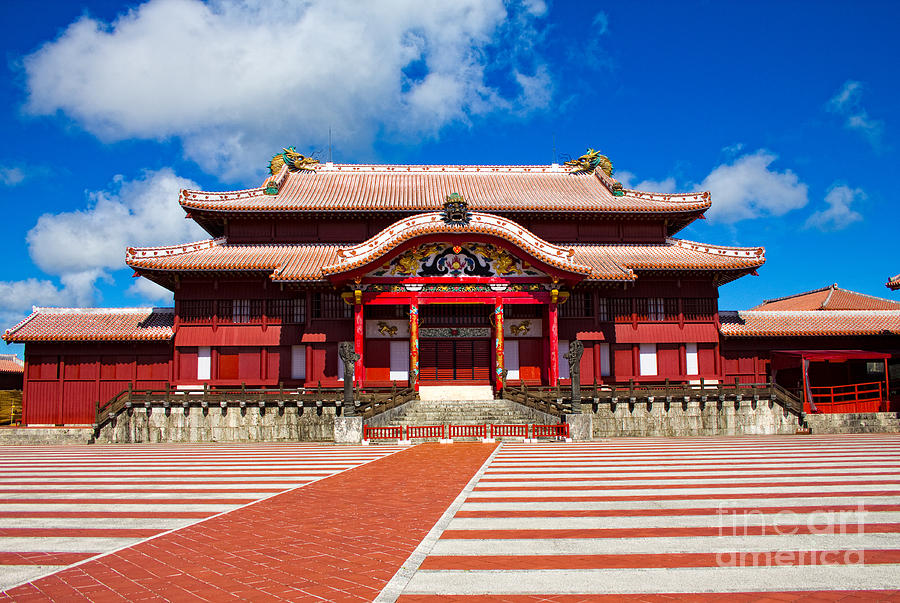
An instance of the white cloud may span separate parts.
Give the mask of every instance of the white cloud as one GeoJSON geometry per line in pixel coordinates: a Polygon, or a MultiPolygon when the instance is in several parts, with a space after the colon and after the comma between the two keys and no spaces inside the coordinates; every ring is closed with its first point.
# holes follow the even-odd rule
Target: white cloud
{"type": "Polygon", "coordinates": [[[778,157],[767,151],[760,150],[754,153],[741,156],[730,163],[720,165],[713,169],[700,184],[693,188],[710,191],[712,195],[712,205],[706,216],[712,221],[730,223],[769,215],[778,216],[805,206],[808,201],[808,187],[789,169],[781,172],[769,168],[778,157]]]}
{"type": "Polygon", "coordinates": [[[813,227],[823,230],[839,230],[845,228],[854,222],[862,220],[862,215],[850,207],[854,202],[863,200],[868,197],[863,190],[859,188],[852,189],[845,185],[832,185],[825,197],[825,202],[828,207],[812,214],[805,223],[806,228],[813,227]]]}
{"type": "Polygon", "coordinates": [[[20,281],[0,281],[0,331],[10,328],[31,312],[32,306],[68,306],[76,303],[76,296],[72,291],[58,287],[49,280],[40,280],[33,278],[20,281]]]}
{"type": "Polygon", "coordinates": [[[600,36],[608,32],[609,24],[609,19],[607,14],[603,11],[599,11],[595,16],[592,22],[594,29],[594,35],[600,36]]]}
{"type": "Polygon", "coordinates": [[[876,149],[880,149],[884,132],[884,121],[870,117],[867,111],[862,105],[861,101],[863,86],[861,82],[852,80],[847,80],[842,87],[828,102],[827,106],[830,111],[845,118],[845,127],[859,133],[876,149]]]}
{"type": "Polygon", "coordinates": [[[549,94],[537,94],[535,87],[550,79],[532,48],[535,20],[546,13],[546,5],[538,0],[506,5],[500,0],[457,0],[453,2],[316,0],[299,3],[262,0],[150,0],[107,24],[86,16],[71,24],[61,35],[24,59],[28,96],[26,111],[38,115],[64,114],[104,141],[180,138],[187,157],[229,179],[260,173],[266,156],[291,143],[304,150],[325,146],[330,125],[338,147],[366,149],[378,134],[418,139],[437,135],[444,126],[497,110],[514,113],[549,105],[549,94]],[[493,81],[519,82],[501,90],[493,81]]]}
{"type": "Polygon", "coordinates": [[[20,168],[16,167],[8,167],[0,166],[0,184],[11,187],[19,184],[24,181],[26,176],[24,171],[20,168]]]}
{"type": "MultiPolygon", "coordinates": [[[[52,306],[59,305],[80,307],[94,305],[98,298],[96,285],[99,280],[112,281],[111,272],[125,268],[124,257],[127,246],[163,245],[200,239],[208,236],[194,221],[184,219],[184,213],[176,201],[180,188],[198,188],[194,182],[177,176],[169,168],[156,171],[147,171],[138,179],[129,181],[116,176],[111,190],[88,193],[88,207],[78,211],[42,215],[27,235],[30,256],[36,265],[46,273],[59,278],[60,286],[49,280],[28,279],[22,281],[0,282],[0,321],[11,326],[29,312],[32,305],[52,306]]],[[[172,294],[142,278],[129,289],[128,293],[149,301],[165,301],[171,303],[172,294]]]]}
{"type": "MultiPolygon", "coordinates": [[[[640,191],[666,193],[698,191],[711,191],[712,205],[706,215],[712,221],[727,223],[767,216],[780,216],[792,210],[804,207],[808,202],[808,188],[791,169],[780,172],[769,167],[778,157],[769,151],[760,150],[736,157],[731,162],[718,165],[700,183],[680,182],[672,175],[660,180],[646,179],[638,182],[635,174],[624,170],[616,171],[615,176],[626,188],[640,191]]],[[[742,143],[724,148],[726,156],[733,156],[743,148],[742,143]]]]}
{"type": "Polygon", "coordinates": [[[648,179],[642,180],[636,183],[637,178],[635,174],[626,170],[615,170],[614,177],[622,184],[624,188],[629,189],[646,192],[669,193],[676,192],[678,186],[674,177],[670,176],[661,180],[654,180],[648,179]]]}
{"type": "Polygon", "coordinates": [[[173,304],[173,292],[145,278],[140,277],[129,287],[127,293],[145,300],[168,305],[173,304]]]}
{"type": "Polygon", "coordinates": [[[203,238],[208,236],[194,221],[184,219],[184,212],[176,201],[181,188],[200,188],[192,181],[176,176],[170,168],[157,171],[146,171],[140,179],[128,181],[117,175],[112,190],[89,193],[89,207],[77,211],[42,215],[26,236],[32,261],[46,273],[66,278],[73,282],[94,281],[110,271],[122,268],[126,246],[170,244],[203,238]],[[78,280],[75,276],[84,274],[84,279],[78,280]]]}

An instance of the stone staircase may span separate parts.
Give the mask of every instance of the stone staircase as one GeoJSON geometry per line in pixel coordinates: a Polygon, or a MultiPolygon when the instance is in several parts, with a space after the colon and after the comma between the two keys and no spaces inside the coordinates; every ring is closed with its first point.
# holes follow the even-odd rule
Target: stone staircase
{"type": "Polygon", "coordinates": [[[900,413],[892,412],[877,412],[875,413],[859,413],[805,414],[805,421],[813,434],[879,433],[900,433],[900,413]]]}

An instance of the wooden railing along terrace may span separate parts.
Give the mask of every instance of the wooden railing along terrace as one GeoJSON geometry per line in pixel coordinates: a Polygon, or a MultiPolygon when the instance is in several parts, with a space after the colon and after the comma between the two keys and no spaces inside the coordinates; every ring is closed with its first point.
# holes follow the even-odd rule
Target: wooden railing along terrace
{"type": "MultiPolygon", "coordinates": [[[[291,407],[321,409],[325,407],[344,408],[344,388],[287,388],[280,386],[276,388],[220,387],[204,386],[203,390],[181,390],[168,386],[164,389],[140,390],[129,387],[104,403],[97,403],[94,430],[98,429],[123,412],[131,409],[161,407],[165,409],[216,408],[276,407],[280,409],[291,407]]],[[[401,389],[393,388],[370,388],[354,391],[354,414],[367,418],[416,398],[418,393],[409,388],[401,389]]]]}
{"type": "Polygon", "coordinates": [[[887,398],[884,381],[845,385],[829,386],[820,386],[810,387],[812,399],[818,411],[834,413],[841,412],[877,412],[882,409],[887,398]]]}

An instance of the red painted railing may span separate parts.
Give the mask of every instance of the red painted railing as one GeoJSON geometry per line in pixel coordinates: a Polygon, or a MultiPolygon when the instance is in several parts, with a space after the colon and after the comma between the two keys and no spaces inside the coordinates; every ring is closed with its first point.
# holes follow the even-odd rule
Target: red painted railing
{"type": "Polygon", "coordinates": [[[415,438],[436,438],[445,439],[445,425],[433,425],[429,426],[407,426],[407,439],[411,440],[415,438]]]}
{"type": "Polygon", "coordinates": [[[479,425],[449,425],[449,438],[460,437],[466,437],[487,438],[488,430],[488,426],[484,424],[479,425]]]}
{"type": "Polygon", "coordinates": [[[551,437],[564,439],[569,438],[569,424],[565,423],[545,425],[537,424],[532,425],[532,438],[551,437]]]}
{"type": "Polygon", "coordinates": [[[869,412],[877,412],[881,410],[885,400],[884,385],[883,381],[866,383],[832,386],[818,386],[810,388],[813,400],[818,412],[827,413],[869,412]]]}
{"type": "Polygon", "coordinates": [[[376,427],[364,425],[363,430],[363,440],[402,439],[402,426],[376,427]]]}
{"type": "Polygon", "coordinates": [[[490,437],[519,437],[528,438],[528,424],[490,424],[490,437]]]}

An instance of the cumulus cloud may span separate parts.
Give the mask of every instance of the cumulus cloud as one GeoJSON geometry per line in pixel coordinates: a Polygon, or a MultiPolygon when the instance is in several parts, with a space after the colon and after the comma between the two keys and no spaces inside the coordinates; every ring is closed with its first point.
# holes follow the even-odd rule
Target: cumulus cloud
{"type": "Polygon", "coordinates": [[[193,181],[178,177],[171,169],[165,168],[157,171],[146,171],[141,178],[129,181],[119,176],[114,179],[112,190],[88,193],[88,207],[77,211],[42,215],[26,237],[32,259],[45,273],[73,279],[75,275],[84,273],[91,282],[110,271],[122,268],[125,248],[129,245],[137,246],[167,244],[208,237],[193,221],[184,219],[184,213],[176,201],[181,188],[200,188],[193,181]]]}
{"type": "Polygon", "coordinates": [[[173,304],[173,292],[145,278],[140,277],[130,286],[127,292],[129,295],[138,297],[145,300],[168,305],[173,304]]]}
{"type": "Polygon", "coordinates": [[[16,167],[8,167],[0,166],[0,184],[10,187],[15,186],[24,181],[26,176],[24,171],[20,168],[16,167]]]}
{"type": "MultiPolygon", "coordinates": [[[[170,168],[147,172],[137,179],[129,181],[118,175],[109,190],[88,193],[88,205],[82,210],[42,215],[26,236],[30,257],[42,271],[59,279],[60,286],[49,280],[32,279],[0,283],[0,318],[8,323],[15,322],[34,305],[90,306],[97,302],[97,282],[103,280],[111,282],[113,272],[124,269],[125,248],[130,245],[137,246],[162,245],[201,239],[208,236],[194,221],[184,219],[184,213],[176,201],[180,188],[199,188],[193,181],[178,177],[170,168]]],[[[152,283],[139,281],[129,289],[129,293],[148,301],[171,301],[171,294],[152,283]]]]}
{"type": "Polygon", "coordinates": [[[845,127],[862,135],[871,145],[877,149],[881,148],[884,131],[884,121],[870,117],[867,111],[862,105],[862,98],[863,86],[861,82],[852,80],[847,80],[842,87],[828,102],[827,106],[830,111],[843,117],[845,127]]]}
{"type": "Polygon", "coordinates": [[[337,144],[365,150],[378,134],[417,139],[437,136],[443,127],[494,111],[516,113],[548,105],[550,96],[537,90],[550,82],[533,50],[534,23],[546,13],[546,3],[536,0],[506,4],[499,0],[457,0],[453,2],[322,0],[297,2],[261,0],[149,0],[107,24],[86,16],[71,24],[60,36],[24,59],[28,98],[24,109],[34,115],[62,114],[105,141],[180,138],[186,156],[225,178],[238,178],[260,171],[260,158],[292,142],[304,150],[324,146],[331,125],[337,144]]]}
{"type": "Polygon", "coordinates": [[[792,210],[804,207],[808,202],[808,188],[792,170],[779,171],[770,167],[778,159],[775,154],[763,150],[736,156],[743,148],[742,143],[724,148],[725,154],[732,160],[714,167],[701,183],[689,182],[679,182],[673,175],[659,180],[648,179],[640,180],[631,172],[623,170],[616,171],[615,176],[625,188],[649,192],[665,193],[699,191],[710,191],[712,196],[712,206],[706,215],[712,221],[727,223],[767,216],[780,216],[792,210]]]}
{"type": "Polygon", "coordinates": [[[865,200],[867,196],[863,190],[859,188],[854,189],[844,185],[832,185],[824,199],[827,208],[813,213],[807,220],[805,224],[807,228],[813,227],[822,230],[839,230],[845,228],[854,222],[862,220],[862,215],[850,207],[857,201],[865,200]]]}
{"type": "Polygon", "coordinates": [[[742,155],[730,163],[722,164],[713,169],[699,185],[698,189],[711,191],[713,204],[706,216],[712,221],[728,223],[765,216],[780,216],[792,210],[804,207],[808,201],[808,187],[790,170],[779,171],[770,167],[778,157],[772,153],[761,150],[754,153],[742,155]]]}

